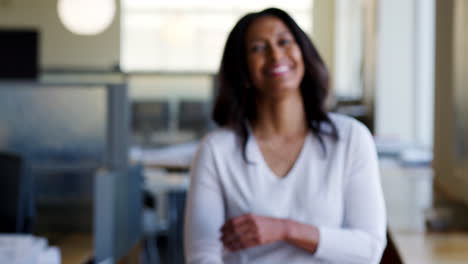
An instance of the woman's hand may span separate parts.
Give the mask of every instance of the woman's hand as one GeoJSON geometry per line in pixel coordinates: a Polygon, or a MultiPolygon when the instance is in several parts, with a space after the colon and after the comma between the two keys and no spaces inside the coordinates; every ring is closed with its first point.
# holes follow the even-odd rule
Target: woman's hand
{"type": "Polygon", "coordinates": [[[271,243],[283,240],[286,238],[287,230],[287,225],[286,220],[261,216],[250,214],[246,214],[229,220],[222,226],[221,231],[222,235],[221,240],[224,246],[230,250],[235,251],[248,248],[271,243]]]}

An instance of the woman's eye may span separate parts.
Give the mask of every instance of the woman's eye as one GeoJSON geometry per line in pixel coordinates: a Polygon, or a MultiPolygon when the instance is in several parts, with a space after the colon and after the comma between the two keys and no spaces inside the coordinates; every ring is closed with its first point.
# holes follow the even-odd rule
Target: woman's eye
{"type": "Polygon", "coordinates": [[[280,39],[279,41],[279,45],[283,46],[286,45],[290,44],[292,41],[291,39],[280,39]]]}
{"type": "Polygon", "coordinates": [[[257,44],[259,45],[255,45],[251,47],[251,51],[254,52],[260,52],[265,50],[265,45],[263,45],[257,44]]]}

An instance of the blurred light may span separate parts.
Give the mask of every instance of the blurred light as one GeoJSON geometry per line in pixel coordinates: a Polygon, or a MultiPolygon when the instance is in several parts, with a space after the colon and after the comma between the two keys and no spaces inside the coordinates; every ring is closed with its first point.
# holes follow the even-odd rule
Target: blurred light
{"type": "Polygon", "coordinates": [[[190,41],[193,40],[193,31],[194,33],[193,27],[188,18],[189,17],[179,14],[171,14],[167,20],[161,28],[160,31],[161,38],[167,43],[169,47],[182,47],[185,45],[190,45],[190,41]]]}
{"type": "Polygon", "coordinates": [[[70,31],[79,35],[95,35],[101,33],[109,27],[115,17],[116,5],[114,0],[59,0],[57,8],[59,17],[63,25],[70,31]]]}

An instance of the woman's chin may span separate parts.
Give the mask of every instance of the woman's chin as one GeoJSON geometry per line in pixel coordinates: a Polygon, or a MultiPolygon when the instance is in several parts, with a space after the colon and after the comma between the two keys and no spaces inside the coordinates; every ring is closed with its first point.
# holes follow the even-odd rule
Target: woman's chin
{"type": "Polygon", "coordinates": [[[300,90],[298,87],[284,86],[273,86],[275,87],[270,87],[270,89],[266,92],[265,97],[273,99],[284,99],[293,96],[300,96],[300,90]]]}

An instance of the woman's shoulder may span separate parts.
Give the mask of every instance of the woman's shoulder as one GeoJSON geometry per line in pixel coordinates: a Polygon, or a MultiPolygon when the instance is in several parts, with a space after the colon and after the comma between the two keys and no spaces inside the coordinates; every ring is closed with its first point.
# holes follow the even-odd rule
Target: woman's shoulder
{"type": "Polygon", "coordinates": [[[340,138],[347,137],[357,133],[358,134],[362,135],[363,134],[370,134],[369,130],[364,124],[352,117],[341,114],[335,113],[328,113],[328,115],[331,121],[335,126],[337,129],[340,138]]]}
{"type": "Polygon", "coordinates": [[[227,128],[218,128],[211,131],[205,135],[202,141],[203,146],[204,145],[209,145],[213,148],[218,148],[222,147],[223,148],[236,146],[236,141],[237,137],[235,132],[231,129],[227,128]]]}

